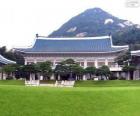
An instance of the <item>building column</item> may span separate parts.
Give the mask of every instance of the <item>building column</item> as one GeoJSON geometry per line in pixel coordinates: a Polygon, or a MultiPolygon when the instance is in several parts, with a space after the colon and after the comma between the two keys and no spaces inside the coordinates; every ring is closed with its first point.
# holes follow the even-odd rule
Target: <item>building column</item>
{"type": "Polygon", "coordinates": [[[7,74],[3,73],[3,80],[6,80],[7,76],[7,74]]]}
{"type": "Polygon", "coordinates": [[[118,63],[115,63],[115,67],[119,68],[117,67],[119,67],[118,63]]]}
{"type": "Polygon", "coordinates": [[[85,58],[84,63],[84,68],[87,68],[87,60],[85,58]]]}
{"type": "Polygon", "coordinates": [[[58,75],[58,81],[62,79],[61,78],[59,74],[58,75]]]}
{"type": "Polygon", "coordinates": [[[56,60],[53,60],[53,68],[55,68],[56,64],[56,60]]]}
{"type": "Polygon", "coordinates": [[[0,80],[2,80],[2,73],[0,71],[0,80]]]}
{"type": "Polygon", "coordinates": [[[38,63],[37,62],[36,58],[35,60],[34,58],[34,64],[38,63]]]}
{"type": "Polygon", "coordinates": [[[56,60],[53,60],[53,66],[55,66],[56,60]]]}
{"type": "Polygon", "coordinates": [[[50,80],[55,80],[55,77],[53,73],[50,78],[50,80]]]}
{"type": "Polygon", "coordinates": [[[130,80],[130,75],[128,71],[127,73],[126,71],[125,76],[127,79],[128,80],[130,80]]]}
{"type": "Polygon", "coordinates": [[[84,81],[87,80],[86,75],[83,75],[83,79],[84,81]]]}
{"type": "Polygon", "coordinates": [[[98,68],[98,61],[99,60],[95,59],[95,67],[98,68]]]}
{"type": "Polygon", "coordinates": [[[24,64],[27,65],[27,61],[26,58],[24,64]]]}
{"type": "Polygon", "coordinates": [[[108,66],[108,59],[105,59],[105,65],[108,66]]]}
{"type": "Polygon", "coordinates": [[[119,77],[119,72],[116,72],[116,77],[118,77],[119,79],[120,75],[119,77]]]}
{"type": "Polygon", "coordinates": [[[75,80],[77,80],[77,76],[76,74],[75,80]]]}

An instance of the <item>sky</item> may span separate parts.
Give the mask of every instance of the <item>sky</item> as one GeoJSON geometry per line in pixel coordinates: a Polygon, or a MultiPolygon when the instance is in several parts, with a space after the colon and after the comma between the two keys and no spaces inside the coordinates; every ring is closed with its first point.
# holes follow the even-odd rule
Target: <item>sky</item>
{"type": "Polygon", "coordinates": [[[90,8],[99,7],[115,16],[116,16],[120,18],[129,20],[136,24],[140,24],[140,17],[139,13],[140,11],[140,0],[0,0],[0,46],[7,46],[9,50],[10,49],[12,48],[27,47],[31,46],[34,43],[35,39],[35,34],[37,33],[42,36],[46,36],[53,32],[53,31],[58,29],[61,25],[68,21],[69,19],[78,14],[90,8]],[[137,3],[137,7],[128,6],[126,3],[132,1],[136,1],[137,3]]]}

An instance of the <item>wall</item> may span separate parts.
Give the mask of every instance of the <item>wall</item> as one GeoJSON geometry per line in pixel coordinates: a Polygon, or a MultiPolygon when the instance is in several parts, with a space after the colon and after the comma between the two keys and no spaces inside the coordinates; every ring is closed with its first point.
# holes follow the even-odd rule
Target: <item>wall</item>
{"type": "Polygon", "coordinates": [[[101,67],[103,65],[107,65],[109,66],[111,71],[120,71],[123,69],[120,67],[115,63],[114,64],[114,60],[118,55],[120,53],[99,53],[101,54],[95,53],[85,53],[87,54],[81,53],[74,53],[68,54],[70,53],[65,54],[61,53],[56,53],[58,54],[25,54],[24,59],[25,57],[25,63],[26,65],[32,63],[36,63],[41,62],[50,61],[52,62],[54,67],[60,62],[70,58],[75,60],[77,62],[83,67],[85,68],[89,66],[95,66],[97,68],[101,67]]]}

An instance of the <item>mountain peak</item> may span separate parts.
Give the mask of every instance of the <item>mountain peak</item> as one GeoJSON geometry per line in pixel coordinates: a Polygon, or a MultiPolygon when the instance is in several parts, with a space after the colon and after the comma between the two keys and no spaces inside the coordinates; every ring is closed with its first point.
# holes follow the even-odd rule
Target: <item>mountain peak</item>
{"type": "Polygon", "coordinates": [[[106,12],[100,8],[96,7],[95,8],[91,8],[86,10],[88,12],[99,12],[97,13],[102,12],[106,12]]]}
{"type": "Polygon", "coordinates": [[[108,15],[112,16],[110,14],[100,8],[96,7],[97,8],[91,8],[86,10],[82,13],[80,15],[84,14],[85,15],[92,15],[90,16],[94,15],[98,15],[105,14],[103,15],[108,15]]]}
{"type": "Polygon", "coordinates": [[[100,8],[96,7],[98,8],[94,8],[88,9],[82,13],[72,18],[66,23],[61,26],[61,28],[56,31],[55,31],[49,36],[52,37],[72,37],[79,36],[77,37],[83,36],[81,37],[90,36],[97,36],[108,35],[108,33],[114,33],[119,30],[120,30],[134,25],[133,24],[132,22],[131,25],[129,21],[120,19],[112,15],[105,11],[100,8]]]}

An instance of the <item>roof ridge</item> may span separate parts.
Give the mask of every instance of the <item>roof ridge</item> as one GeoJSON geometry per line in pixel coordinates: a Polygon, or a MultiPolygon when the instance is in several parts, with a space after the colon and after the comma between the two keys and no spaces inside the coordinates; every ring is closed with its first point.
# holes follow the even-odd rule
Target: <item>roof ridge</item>
{"type": "Polygon", "coordinates": [[[109,36],[97,36],[93,37],[58,37],[52,38],[48,37],[50,38],[46,37],[39,37],[35,39],[37,40],[90,40],[103,39],[108,39],[111,37],[109,36]]]}

